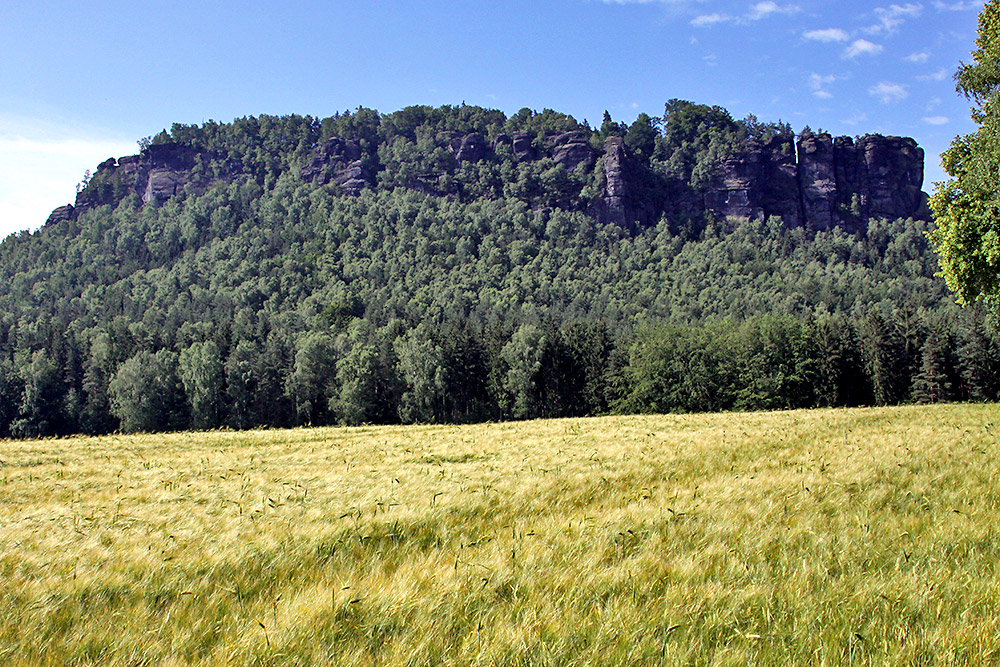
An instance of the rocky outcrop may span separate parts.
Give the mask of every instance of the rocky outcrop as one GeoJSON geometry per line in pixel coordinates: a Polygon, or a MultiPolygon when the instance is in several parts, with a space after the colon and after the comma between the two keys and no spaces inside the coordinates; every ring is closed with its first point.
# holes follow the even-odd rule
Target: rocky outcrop
{"type": "Polygon", "coordinates": [[[596,219],[605,224],[613,224],[632,230],[652,222],[654,208],[648,200],[642,196],[642,168],[630,153],[620,137],[609,137],[604,144],[604,154],[602,159],[603,175],[603,194],[592,203],[589,211],[596,219]]]}
{"type": "Polygon", "coordinates": [[[757,219],[780,215],[787,226],[798,226],[802,218],[794,144],[791,136],[779,135],[763,144],[751,140],[747,152],[726,158],[717,168],[715,178],[705,187],[704,196],[705,209],[714,211],[723,216],[757,219]]]}
{"type": "Polygon", "coordinates": [[[555,163],[563,167],[568,171],[574,171],[582,165],[584,171],[588,172],[592,170],[596,161],[597,153],[591,146],[589,142],[589,133],[582,131],[574,131],[555,134],[547,134],[543,141],[550,156],[555,163]]]}
{"type": "Polygon", "coordinates": [[[599,155],[590,144],[590,133],[583,131],[557,132],[548,131],[538,136],[534,133],[521,131],[511,134],[498,134],[492,145],[494,153],[510,150],[518,162],[532,161],[544,158],[549,158],[569,171],[574,171],[581,163],[587,173],[593,169],[599,155]]]}
{"type": "Polygon", "coordinates": [[[457,162],[477,162],[487,157],[488,145],[484,136],[478,132],[464,134],[457,132],[440,132],[437,137],[438,143],[448,147],[457,162]]]}
{"type": "Polygon", "coordinates": [[[372,172],[368,167],[359,142],[346,140],[333,136],[314,150],[307,164],[301,168],[300,175],[303,180],[323,184],[334,183],[342,188],[345,193],[357,196],[363,189],[372,185],[374,181],[372,172]]]}
{"type": "MultiPolygon", "coordinates": [[[[707,183],[696,188],[680,178],[662,174],[631,154],[623,139],[609,136],[599,150],[592,145],[593,133],[585,131],[498,134],[491,144],[481,132],[439,132],[433,139],[440,151],[433,166],[403,181],[401,185],[439,196],[462,196],[462,183],[456,172],[460,164],[508,160],[528,162],[546,159],[577,176],[566,180],[567,191],[561,200],[533,201],[539,207],[564,206],[586,211],[599,222],[634,229],[653,224],[663,214],[672,219],[694,219],[710,210],[724,217],[760,219],[779,215],[787,226],[823,230],[839,227],[851,232],[863,232],[872,218],[929,217],[926,194],[921,191],[924,153],[911,138],[871,135],[834,138],[827,134],[809,134],[795,139],[790,135],[778,135],[765,142],[749,141],[745,150],[720,161],[707,183]]],[[[183,191],[201,193],[212,181],[199,166],[206,158],[191,146],[178,143],[152,144],[139,154],[101,162],[88,185],[79,192],[74,205],[54,210],[47,225],[75,218],[88,209],[105,204],[115,205],[132,192],[145,203],[159,204],[183,191]]],[[[345,194],[356,195],[376,185],[377,147],[333,136],[314,148],[299,174],[305,182],[337,185],[345,194]]],[[[230,178],[239,173],[239,166],[225,167],[219,178],[230,178]]]]}
{"type": "Polygon", "coordinates": [[[863,156],[864,174],[867,198],[862,201],[863,213],[867,218],[892,217],[899,211],[909,211],[913,217],[926,217],[928,213],[925,194],[921,190],[924,174],[924,152],[912,138],[868,135],[861,137],[856,148],[859,157],[863,156]]]}
{"type": "Polygon", "coordinates": [[[101,163],[87,185],[77,195],[72,215],[76,217],[87,210],[104,204],[115,205],[124,197],[132,193],[138,195],[143,203],[159,204],[190,187],[196,193],[203,191],[210,181],[207,177],[196,175],[194,168],[198,161],[199,152],[190,146],[174,143],[150,145],[139,155],[122,157],[118,159],[110,158],[101,163]]]}
{"type": "Polygon", "coordinates": [[[45,224],[50,225],[65,221],[75,219],[75,209],[73,205],[66,205],[54,209],[47,219],[45,224]]]}
{"type": "Polygon", "coordinates": [[[515,156],[518,161],[529,161],[538,158],[533,143],[533,135],[528,132],[515,132],[512,138],[512,148],[515,156]]]}
{"type": "Polygon", "coordinates": [[[801,137],[798,142],[799,164],[799,180],[806,224],[811,228],[820,230],[840,227],[852,232],[864,231],[870,219],[910,217],[927,218],[926,196],[921,190],[924,165],[924,153],[913,139],[878,135],[864,135],[855,142],[851,137],[832,138],[827,133],[801,137]]]}
{"type": "Polygon", "coordinates": [[[747,151],[727,158],[718,167],[714,178],[704,189],[704,208],[725,216],[758,219],[779,215],[788,227],[805,225],[812,229],[823,230],[839,227],[851,232],[863,231],[871,218],[927,217],[926,196],[920,189],[923,178],[923,152],[912,139],[866,135],[857,139],[819,134],[802,136],[795,145],[791,136],[778,136],[763,144],[751,141],[747,151]]]}

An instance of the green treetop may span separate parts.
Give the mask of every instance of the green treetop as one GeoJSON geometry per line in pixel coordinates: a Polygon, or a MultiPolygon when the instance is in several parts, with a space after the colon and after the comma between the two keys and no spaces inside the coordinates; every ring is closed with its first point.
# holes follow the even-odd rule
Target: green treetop
{"type": "Polygon", "coordinates": [[[942,156],[942,166],[952,178],[938,185],[930,203],[938,227],[929,235],[938,253],[942,273],[960,303],[965,305],[982,298],[995,304],[1000,301],[1000,0],[990,0],[980,13],[978,36],[972,64],[963,64],[956,74],[957,90],[973,103],[972,118],[980,127],[975,133],[956,137],[951,146],[942,156]]]}

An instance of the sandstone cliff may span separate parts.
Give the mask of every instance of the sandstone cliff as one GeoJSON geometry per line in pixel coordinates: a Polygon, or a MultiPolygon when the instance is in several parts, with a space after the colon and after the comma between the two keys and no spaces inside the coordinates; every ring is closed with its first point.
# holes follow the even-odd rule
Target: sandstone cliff
{"type": "MultiPolygon", "coordinates": [[[[499,134],[491,142],[480,132],[440,132],[433,137],[436,159],[421,171],[389,185],[408,187],[441,196],[462,196],[462,184],[453,176],[462,164],[513,160],[519,164],[547,160],[575,178],[566,180],[567,194],[554,204],[585,211],[601,223],[617,225],[632,230],[653,224],[662,214],[672,218],[699,216],[710,210],[720,216],[746,218],[781,217],[786,225],[821,230],[839,227],[851,232],[863,232],[872,218],[929,218],[926,195],[921,191],[924,154],[913,139],[875,135],[833,138],[827,134],[810,134],[794,139],[789,135],[779,135],[766,142],[748,141],[745,150],[719,161],[709,181],[696,188],[632,154],[621,137],[610,137],[601,144],[592,143],[594,134],[584,131],[499,134]],[[582,183],[588,179],[594,186],[584,190],[582,183]]],[[[181,192],[200,193],[215,180],[228,180],[242,173],[239,163],[200,153],[196,148],[176,142],[150,145],[139,154],[101,162],[89,184],[78,194],[75,205],[56,208],[47,223],[75,218],[83,211],[104,204],[115,204],[130,193],[155,206],[181,192]]],[[[357,196],[366,188],[380,187],[383,171],[392,169],[379,163],[377,146],[335,136],[314,147],[298,172],[304,181],[336,185],[346,194],[357,196]]]]}

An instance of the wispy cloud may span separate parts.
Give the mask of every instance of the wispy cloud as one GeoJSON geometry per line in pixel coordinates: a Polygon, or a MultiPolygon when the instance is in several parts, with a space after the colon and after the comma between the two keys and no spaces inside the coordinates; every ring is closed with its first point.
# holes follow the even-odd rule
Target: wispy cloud
{"type": "Polygon", "coordinates": [[[930,54],[926,52],[920,52],[916,53],[913,53],[905,57],[904,60],[908,62],[918,64],[927,62],[930,56],[930,54]]]}
{"type": "Polygon", "coordinates": [[[747,13],[742,15],[733,15],[722,13],[715,13],[700,15],[691,20],[691,25],[697,27],[708,27],[723,23],[729,23],[743,25],[753,22],[762,20],[775,15],[791,15],[801,11],[800,6],[789,4],[782,5],[772,0],[763,0],[752,5],[747,13]]]}
{"type": "Polygon", "coordinates": [[[938,126],[947,124],[950,122],[948,117],[942,116],[932,116],[928,117],[924,117],[922,121],[928,124],[938,126]]]}
{"type": "Polygon", "coordinates": [[[924,75],[917,76],[916,78],[921,81],[943,81],[947,79],[949,75],[948,69],[943,68],[939,68],[936,70],[924,75]]]}
{"type": "Polygon", "coordinates": [[[775,14],[791,15],[800,12],[801,8],[796,5],[781,5],[770,0],[755,3],[746,18],[750,20],[759,20],[775,14]]]}
{"type": "Polygon", "coordinates": [[[963,2],[962,1],[950,3],[935,1],[932,5],[939,11],[956,11],[979,10],[983,9],[983,4],[982,0],[971,0],[963,2]]]}
{"type": "Polygon", "coordinates": [[[890,34],[896,31],[905,20],[919,17],[923,10],[923,5],[915,3],[908,3],[904,5],[893,4],[886,8],[876,8],[874,11],[878,20],[877,24],[865,28],[865,31],[874,34],[883,33],[890,34]]]}
{"type": "Polygon", "coordinates": [[[844,53],[844,57],[852,59],[862,55],[875,56],[882,52],[883,46],[876,44],[864,39],[859,39],[854,41],[851,45],[847,47],[844,53]]]}
{"type": "Polygon", "coordinates": [[[845,30],[837,28],[829,28],[827,29],[814,30],[803,32],[803,38],[810,41],[827,42],[844,42],[850,39],[849,35],[845,30]]]}
{"type": "Polygon", "coordinates": [[[836,81],[837,77],[833,75],[821,75],[813,72],[809,77],[809,86],[812,91],[814,96],[821,99],[829,99],[834,96],[825,88],[830,84],[836,81]]]}
{"type": "Polygon", "coordinates": [[[690,25],[697,27],[707,27],[721,23],[729,22],[734,20],[734,18],[726,14],[714,13],[713,14],[701,15],[691,20],[690,25]]]}
{"type": "Polygon", "coordinates": [[[888,82],[880,82],[880,83],[868,89],[869,94],[879,99],[883,104],[887,104],[900,101],[908,97],[909,93],[904,85],[888,82]]]}

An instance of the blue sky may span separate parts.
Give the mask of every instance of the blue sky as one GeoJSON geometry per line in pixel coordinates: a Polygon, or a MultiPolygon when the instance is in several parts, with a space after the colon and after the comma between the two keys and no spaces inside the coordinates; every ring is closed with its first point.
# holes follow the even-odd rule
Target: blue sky
{"type": "Polygon", "coordinates": [[[0,238],[15,230],[38,227],[54,207],[71,202],[84,172],[108,157],[136,153],[136,141],[178,122],[228,121],[245,115],[298,113],[324,116],[363,105],[387,113],[412,104],[473,104],[514,112],[523,107],[556,109],[598,125],[606,108],[616,120],[632,121],[640,111],[661,116],[665,100],[676,98],[725,106],[738,119],[748,114],[845,135],[872,133],[914,136],[927,153],[925,191],[944,176],[937,158],[956,134],[972,131],[968,103],[955,93],[952,75],[960,61],[970,61],[982,0],[922,0],[918,2],[865,2],[825,0],[554,0],[492,2],[465,0],[242,2],[72,2],[39,0],[0,3],[0,238]]]}

